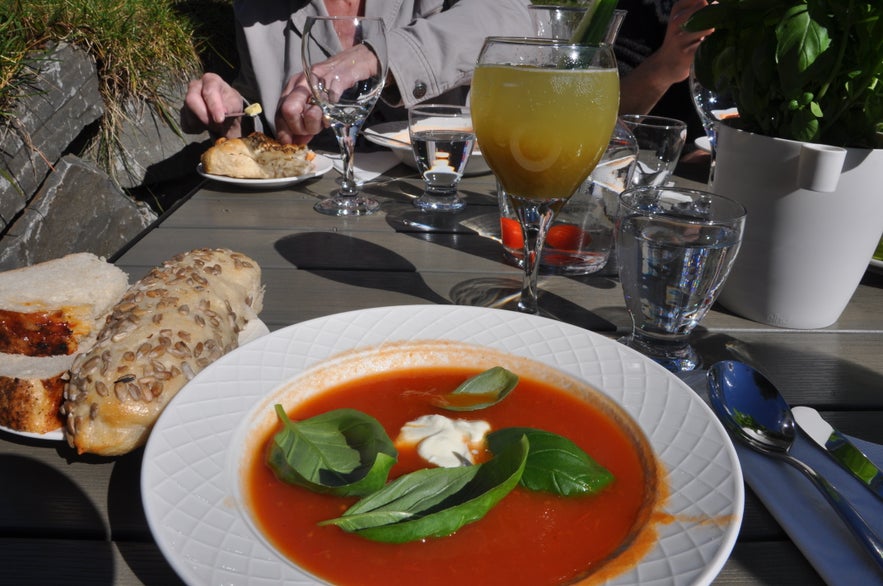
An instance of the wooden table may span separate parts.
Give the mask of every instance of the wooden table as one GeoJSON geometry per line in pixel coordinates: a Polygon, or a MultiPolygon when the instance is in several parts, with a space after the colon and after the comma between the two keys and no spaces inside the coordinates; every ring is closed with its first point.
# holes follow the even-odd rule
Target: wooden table
{"type": "MultiPolygon", "coordinates": [[[[333,190],[335,174],[278,191],[250,192],[212,182],[205,183],[116,260],[133,280],[176,253],[199,247],[228,247],[244,252],[261,263],[267,293],[262,318],[271,329],[342,311],[400,304],[451,303],[453,294],[486,278],[520,279],[519,270],[503,262],[499,243],[486,235],[495,231],[498,217],[492,176],[467,177],[460,186],[470,205],[459,215],[434,217],[420,213],[411,203],[420,185],[410,168],[398,166],[365,188],[383,201],[382,213],[362,218],[329,218],[312,211],[314,201],[333,190]]],[[[0,584],[173,584],[179,581],[153,541],[143,513],[139,485],[142,450],[117,458],[79,457],[65,443],[30,440],[0,432],[0,584]]],[[[792,331],[763,326],[714,307],[699,329],[696,344],[707,360],[724,357],[735,344],[775,381],[791,404],[812,404],[844,432],[883,444],[883,275],[869,272],[839,322],[821,331],[792,331]]],[[[715,582],[721,584],[811,585],[822,581],[749,489],[744,521],[735,551],[715,582]]],[[[617,278],[604,273],[585,277],[542,277],[542,303],[572,323],[611,336],[621,335],[630,327],[617,278]]]]}

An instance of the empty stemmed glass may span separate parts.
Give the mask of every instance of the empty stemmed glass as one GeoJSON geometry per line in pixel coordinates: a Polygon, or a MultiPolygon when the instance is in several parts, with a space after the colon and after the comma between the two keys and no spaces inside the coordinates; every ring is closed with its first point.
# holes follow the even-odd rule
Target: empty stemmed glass
{"type": "Polygon", "coordinates": [[[338,179],[339,188],[333,196],[316,204],[315,209],[324,214],[341,216],[370,214],[379,208],[378,202],[361,194],[354,172],[354,146],[361,128],[380,96],[387,74],[387,48],[385,30],[382,19],[359,17],[320,17],[312,16],[307,18],[302,39],[302,56],[304,72],[311,90],[312,98],[321,108],[325,119],[333,130],[341,150],[343,169],[342,177],[338,179]],[[355,48],[370,51],[377,60],[373,66],[356,68],[333,58],[345,51],[351,51],[355,48]]]}
{"type": "Polygon", "coordinates": [[[606,150],[615,124],[619,100],[619,80],[614,53],[609,45],[592,46],[572,44],[568,41],[542,38],[489,37],[483,45],[473,76],[471,106],[474,130],[483,155],[505,192],[509,204],[516,212],[522,231],[524,247],[524,278],[517,310],[538,314],[537,289],[537,269],[547,231],[555,215],[590,174],[606,150]]]}

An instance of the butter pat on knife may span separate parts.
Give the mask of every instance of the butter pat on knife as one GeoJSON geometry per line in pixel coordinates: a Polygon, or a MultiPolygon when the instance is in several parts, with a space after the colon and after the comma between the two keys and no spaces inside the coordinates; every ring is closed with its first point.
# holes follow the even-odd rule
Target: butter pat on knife
{"type": "Polygon", "coordinates": [[[796,422],[807,435],[836,461],[866,486],[878,498],[883,499],[883,472],[858,448],[845,436],[833,428],[815,409],[800,406],[792,408],[792,413],[796,422]]]}

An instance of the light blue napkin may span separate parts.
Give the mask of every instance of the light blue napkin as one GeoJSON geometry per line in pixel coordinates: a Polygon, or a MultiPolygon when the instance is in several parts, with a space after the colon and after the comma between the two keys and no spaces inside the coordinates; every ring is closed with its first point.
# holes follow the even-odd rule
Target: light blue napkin
{"type": "MultiPolygon", "coordinates": [[[[824,580],[831,585],[865,585],[883,584],[883,574],[822,495],[805,476],[788,464],[754,452],[738,442],[734,442],[746,481],[824,580]]],[[[842,493],[845,499],[862,515],[869,525],[879,536],[883,536],[883,501],[879,500],[862,484],[801,433],[790,453],[812,467],[842,493]]],[[[878,466],[883,467],[883,446],[853,438],[849,438],[878,466]]]]}
{"type": "MultiPolygon", "coordinates": [[[[787,463],[755,452],[735,438],[733,439],[745,480],[823,579],[830,585],[868,586],[883,585],[883,574],[824,497],[804,475],[787,463]]],[[[864,518],[877,535],[883,537],[883,503],[800,431],[797,440],[791,451],[792,455],[808,464],[840,491],[844,497],[864,518]]],[[[883,446],[849,437],[878,467],[883,468],[883,446]]],[[[706,373],[702,371],[679,376],[707,402],[706,373]]]]}

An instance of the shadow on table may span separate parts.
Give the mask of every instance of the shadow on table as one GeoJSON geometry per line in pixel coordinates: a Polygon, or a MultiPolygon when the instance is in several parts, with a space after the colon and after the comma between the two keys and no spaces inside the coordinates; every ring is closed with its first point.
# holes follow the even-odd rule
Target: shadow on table
{"type": "MultiPolygon", "coordinates": [[[[453,304],[504,309],[515,311],[521,290],[521,280],[491,277],[480,277],[463,281],[453,287],[450,294],[453,304]]],[[[599,315],[542,288],[542,281],[540,280],[538,295],[538,303],[541,315],[593,331],[606,332],[615,331],[616,325],[599,315]]]]}
{"type": "Polygon", "coordinates": [[[79,583],[101,585],[114,583],[114,557],[101,516],[86,494],[74,483],[58,470],[34,459],[15,455],[0,455],[0,538],[4,542],[0,552],[1,582],[11,584],[79,583]],[[61,567],[52,560],[79,559],[75,567],[61,567]]]}
{"type": "Polygon", "coordinates": [[[396,291],[421,298],[433,303],[446,304],[451,302],[430,288],[411,262],[393,251],[368,241],[336,233],[322,232],[310,232],[289,235],[276,241],[275,248],[285,259],[301,270],[306,270],[335,281],[354,286],[396,291]],[[380,273],[397,273],[397,278],[371,279],[371,272],[380,273]]]}
{"type": "MultiPolygon", "coordinates": [[[[418,297],[432,303],[469,305],[485,307],[502,307],[514,292],[520,291],[520,282],[512,279],[478,278],[466,280],[452,288],[449,299],[437,293],[428,285],[412,263],[394,251],[365,240],[333,232],[309,232],[289,235],[277,240],[274,246],[281,256],[298,268],[347,285],[398,292],[418,297]]],[[[547,291],[540,291],[540,304],[555,318],[589,329],[602,331],[615,329],[612,323],[572,302],[547,291]]],[[[473,238],[463,245],[468,246],[490,241],[483,238],[473,238]]],[[[438,233],[422,234],[429,243],[441,237],[438,233]]]]}
{"type": "MultiPolygon", "coordinates": [[[[767,331],[757,333],[756,337],[750,334],[741,335],[739,340],[724,334],[716,334],[696,338],[694,346],[702,357],[706,367],[719,360],[740,360],[750,364],[765,374],[782,392],[786,399],[793,402],[798,395],[804,403],[818,409],[851,410],[878,410],[883,408],[883,396],[879,391],[883,386],[883,375],[850,360],[848,355],[843,355],[814,351],[801,344],[790,345],[787,341],[789,333],[783,330],[781,335],[767,331]],[[829,381],[837,381],[836,386],[829,381]]],[[[876,435],[882,437],[879,428],[876,435]]]]}

